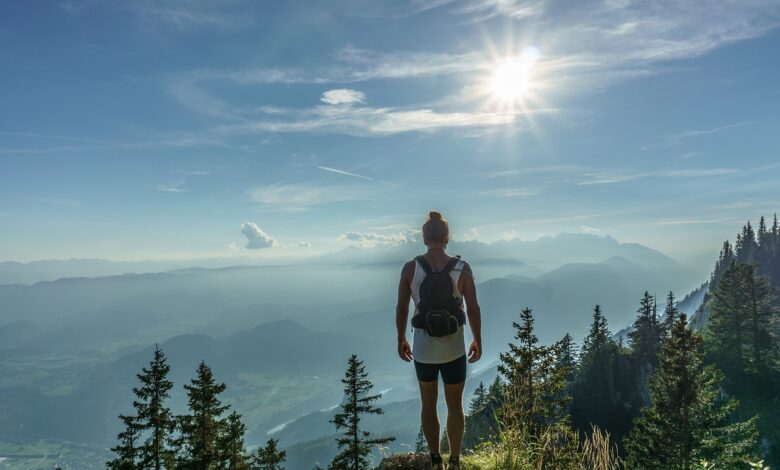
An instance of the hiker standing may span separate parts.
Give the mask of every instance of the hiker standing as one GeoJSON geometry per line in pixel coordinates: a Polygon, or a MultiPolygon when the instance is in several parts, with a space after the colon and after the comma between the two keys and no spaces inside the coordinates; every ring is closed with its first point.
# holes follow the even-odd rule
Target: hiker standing
{"type": "Polygon", "coordinates": [[[398,354],[405,362],[414,361],[421,397],[421,423],[431,456],[432,469],[443,469],[443,464],[439,449],[440,426],[437,414],[438,376],[441,375],[448,412],[446,426],[450,455],[447,469],[461,469],[459,459],[465,423],[463,399],[467,362],[472,363],[478,361],[482,353],[480,309],[477,300],[475,284],[470,266],[458,256],[452,258],[445,251],[449,238],[449,225],[439,212],[432,210],[422,228],[422,233],[427,252],[404,265],[399,286],[396,316],[398,354]],[[412,319],[414,329],[413,344],[410,348],[406,335],[410,297],[414,301],[415,309],[412,319]],[[468,321],[474,339],[466,355],[464,331],[466,321],[465,304],[468,321]]]}

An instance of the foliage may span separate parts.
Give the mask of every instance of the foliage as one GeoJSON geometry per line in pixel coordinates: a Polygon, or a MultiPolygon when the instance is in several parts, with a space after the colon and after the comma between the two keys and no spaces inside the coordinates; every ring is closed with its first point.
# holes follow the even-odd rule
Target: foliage
{"type": "Polygon", "coordinates": [[[278,440],[272,438],[267,441],[266,447],[258,448],[255,456],[253,460],[252,470],[284,470],[282,464],[286,459],[286,451],[278,449],[278,440]]]}
{"type": "Polygon", "coordinates": [[[686,315],[681,314],[673,326],[671,336],[663,342],[659,356],[659,365],[650,380],[650,391],[652,406],[644,409],[638,418],[626,444],[629,468],[642,469],[671,469],[690,470],[699,459],[705,458],[728,468],[738,468],[755,445],[757,435],[755,419],[734,423],[727,422],[737,405],[736,400],[721,399],[720,386],[723,375],[711,365],[705,365],[701,336],[688,328],[686,315]]]}
{"type": "Polygon", "coordinates": [[[382,414],[383,410],[372,404],[382,396],[368,394],[374,385],[368,380],[364,364],[353,354],[348,361],[347,369],[343,380],[345,398],[341,406],[341,412],[336,414],[332,421],[341,434],[336,439],[340,451],[329,465],[329,469],[338,470],[362,470],[370,468],[369,457],[372,447],[393,441],[395,437],[387,437],[377,438],[371,437],[371,433],[360,428],[361,415],[368,414],[382,414]]]}

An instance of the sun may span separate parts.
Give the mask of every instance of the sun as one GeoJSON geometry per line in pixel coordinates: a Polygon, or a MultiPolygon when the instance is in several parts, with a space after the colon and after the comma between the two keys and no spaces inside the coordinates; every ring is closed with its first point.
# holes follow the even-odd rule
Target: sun
{"type": "Polygon", "coordinates": [[[489,76],[486,85],[486,93],[495,104],[504,109],[511,110],[517,107],[522,107],[523,103],[530,95],[535,87],[534,72],[539,56],[538,49],[531,47],[526,47],[520,54],[495,59],[488,67],[489,76]]]}
{"type": "Polygon", "coordinates": [[[490,92],[493,97],[501,101],[511,101],[516,100],[522,97],[527,93],[530,76],[530,72],[529,67],[516,60],[508,60],[495,66],[490,82],[490,92]]]}

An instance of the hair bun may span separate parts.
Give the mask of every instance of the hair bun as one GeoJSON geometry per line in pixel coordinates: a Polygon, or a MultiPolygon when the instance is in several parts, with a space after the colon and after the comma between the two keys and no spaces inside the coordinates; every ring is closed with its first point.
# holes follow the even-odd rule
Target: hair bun
{"type": "Polygon", "coordinates": [[[434,220],[441,220],[442,218],[442,214],[437,211],[433,210],[429,212],[429,219],[434,220]]]}

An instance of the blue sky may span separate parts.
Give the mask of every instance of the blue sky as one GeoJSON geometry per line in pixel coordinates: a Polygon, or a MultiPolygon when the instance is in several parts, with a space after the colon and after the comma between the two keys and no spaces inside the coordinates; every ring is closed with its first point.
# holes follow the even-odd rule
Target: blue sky
{"type": "Polygon", "coordinates": [[[652,246],[694,266],[709,266],[722,240],[732,238],[743,222],[777,211],[780,134],[780,4],[775,1],[636,2],[625,0],[574,2],[492,0],[275,2],[271,1],[125,1],[76,0],[65,2],[7,2],[0,13],[0,259],[23,260],[80,257],[127,259],[239,256],[270,258],[314,254],[354,244],[394,243],[411,237],[429,208],[439,208],[452,221],[455,238],[486,240],[585,231],[652,246]],[[506,63],[522,64],[522,72],[509,75],[510,91],[493,86],[506,63]]]}

